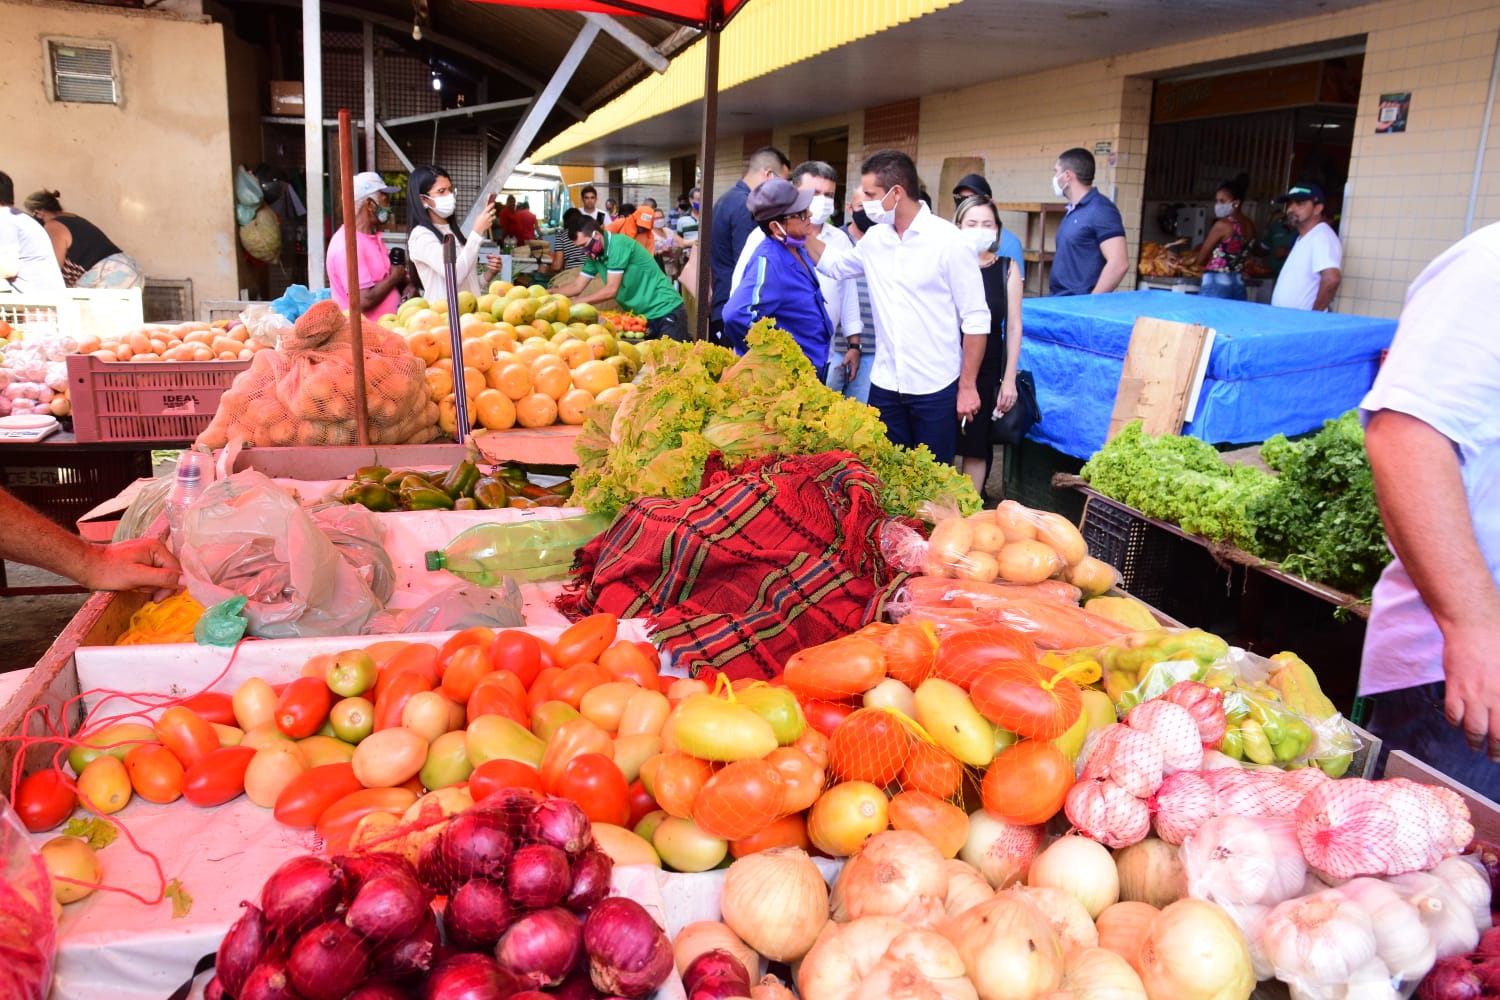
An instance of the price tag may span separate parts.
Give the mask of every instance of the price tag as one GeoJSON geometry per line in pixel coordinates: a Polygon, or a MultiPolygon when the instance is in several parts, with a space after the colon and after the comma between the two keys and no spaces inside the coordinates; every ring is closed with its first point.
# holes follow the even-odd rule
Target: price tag
{"type": "Polygon", "coordinates": [[[6,488],[21,487],[55,486],[60,485],[59,471],[55,468],[40,467],[30,468],[8,468],[4,470],[6,488]]]}

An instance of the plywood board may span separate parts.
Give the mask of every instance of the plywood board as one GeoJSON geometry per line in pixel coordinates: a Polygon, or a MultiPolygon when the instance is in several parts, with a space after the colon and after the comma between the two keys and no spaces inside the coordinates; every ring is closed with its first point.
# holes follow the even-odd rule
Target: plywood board
{"type": "Polygon", "coordinates": [[[1483,795],[1403,751],[1393,750],[1388,756],[1383,776],[1387,778],[1401,777],[1428,784],[1444,786],[1459,794],[1468,806],[1476,837],[1493,843],[1500,842],[1500,805],[1483,795]]]}
{"type": "Polygon", "coordinates": [[[1108,434],[1111,439],[1128,423],[1141,418],[1146,434],[1178,434],[1186,418],[1190,399],[1194,396],[1207,355],[1210,332],[1205,326],[1141,317],[1136,320],[1125,359],[1108,434]]]}

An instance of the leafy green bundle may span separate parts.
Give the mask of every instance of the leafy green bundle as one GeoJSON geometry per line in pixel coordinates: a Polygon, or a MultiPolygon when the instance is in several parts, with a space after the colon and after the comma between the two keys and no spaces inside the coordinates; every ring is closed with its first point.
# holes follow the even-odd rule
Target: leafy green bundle
{"type": "Polygon", "coordinates": [[[751,329],[745,356],[705,342],[652,341],[643,346],[643,369],[635,388],[615,404],[597,404],[590,410],[574,447],[579,460],[574,496],[588,510],[612,515],[637,497],[686,497],[698,491],[707,458],[715,450],[723,453],[728,464],[774,454],[813,454],[837,449],[852,452],[882,480],[884,508],[893,515],[913,516],[925,500],[952,497],[966,514],[982,506],[970,480],[949,464],[939,463],[925,446],[911,450],[891,444],[876,410],[825,387],[792,337],[765,320],[751,329]]]}

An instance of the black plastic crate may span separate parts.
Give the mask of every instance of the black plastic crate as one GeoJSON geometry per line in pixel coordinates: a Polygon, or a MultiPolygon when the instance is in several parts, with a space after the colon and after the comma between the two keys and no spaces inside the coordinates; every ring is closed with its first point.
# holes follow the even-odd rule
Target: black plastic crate
{"type": "Polygon", "coordinates": [[[54,447],[27,451],[7,449],[0,451],[0,484],[18,498],[67,529],[74,530],[77,519],[99,504],[116,496],[138,478],[149,477],[152,473],[150,450],[88,450],[54,447]]]}

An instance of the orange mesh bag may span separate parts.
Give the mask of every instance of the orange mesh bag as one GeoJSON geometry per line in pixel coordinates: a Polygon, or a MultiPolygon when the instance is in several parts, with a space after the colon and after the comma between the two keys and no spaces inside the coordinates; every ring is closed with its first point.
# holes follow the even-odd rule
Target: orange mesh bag
{"type": "MultiPolygon", "coordinates": [[[[212,424],[197,438],[197,444],[217,448],[236,438],[258,446],[353,445],[356,439],[353,352],[346,316],[333,302],[319,302],[303,314],[275,351],[257,351],[249,370],[241,374],[222,398],[212,424]]],[[[414,356],[401,337],[367,321],[362,326],[369,435],[372,444],[426,443],[438,436],[438,406],[430,400],[422,361],[414,356]]]]}

